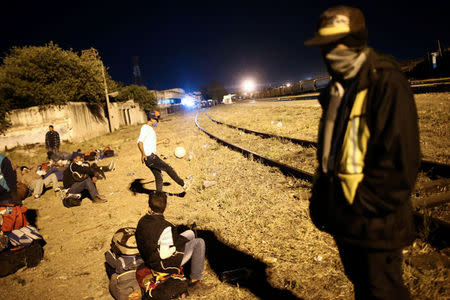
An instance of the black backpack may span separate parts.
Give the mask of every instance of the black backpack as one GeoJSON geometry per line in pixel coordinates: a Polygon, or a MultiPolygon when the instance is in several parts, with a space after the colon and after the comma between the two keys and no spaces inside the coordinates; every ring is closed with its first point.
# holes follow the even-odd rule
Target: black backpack
{"type": "Polygon", "coordinates": [[[27,246],[21,249],[12,251],[8,249],[0,252],[0,278],[14,273],[21,268],[25,266],[29,267],[29,268],[37,266],[43,258],[44,252],[43,247],[45,244],[44,240],[39,241],[37,240],[32,242],[30,246],[27,246]]]}

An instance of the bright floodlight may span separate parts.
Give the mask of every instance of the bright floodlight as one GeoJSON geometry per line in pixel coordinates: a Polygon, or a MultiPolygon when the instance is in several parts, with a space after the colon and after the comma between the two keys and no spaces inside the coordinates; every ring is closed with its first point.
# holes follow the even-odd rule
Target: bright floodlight
{"type": "Polygon", "coordinates": [[[292,84],[288,82],[286,85],[288,87],[292,86],[290,85],[292,84]]]}
{"type": "Polygon", "coordinates": [[[255,89],[256,85],[254,81],[249,79],[243,82],[243,88],[245,92],[253,92],[255,89]]]}
{"type": "Polygon", "coordinates": [[[181,102],[184,106],[193,107],[195,105],[195,101],[193,97],[186,95],[182,100],[182,102],[181,102]]]}

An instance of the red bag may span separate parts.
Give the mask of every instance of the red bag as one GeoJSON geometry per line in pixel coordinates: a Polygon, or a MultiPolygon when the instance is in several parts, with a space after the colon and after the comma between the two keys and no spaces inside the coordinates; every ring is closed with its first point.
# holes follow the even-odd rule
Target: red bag
{"type": "Polygon", "coordinates": [[[0,230],[6,233],[13,231],[11,230],[19,229],[25,226],[29,225],[26,215],[27,208],[23,206],[19,205],[7,205],[5,206],[0,206],[0,213],[3,217],[3,223],[0,230]]]}

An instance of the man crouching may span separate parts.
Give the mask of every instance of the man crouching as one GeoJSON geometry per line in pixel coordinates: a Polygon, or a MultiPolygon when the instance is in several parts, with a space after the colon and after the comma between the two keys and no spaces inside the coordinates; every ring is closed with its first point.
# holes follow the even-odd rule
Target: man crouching
{"type": "Polygon", "coordinates": [[[184,264],[191,260],[191,268],[189,286],[202,291],[210,290],[210,286],[200,283],[204,267],[205,251],[205,243],[203,239],[197,238],[192,230],[188,230],[178,235],[175,226],[166,220],[163,214],[167,204],[167,195],[159,191],[149,194],[149,208],[147,214],[140,219],[137,226],[135,234],[138,249],[147,267],[157,272],[172,273],[177,273],[184,264]]]}

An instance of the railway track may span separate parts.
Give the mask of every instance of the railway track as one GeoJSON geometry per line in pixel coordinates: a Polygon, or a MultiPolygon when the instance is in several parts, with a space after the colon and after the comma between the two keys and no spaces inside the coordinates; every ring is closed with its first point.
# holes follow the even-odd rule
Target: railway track
{"type": "MultiPolygon", "coordinates": [[[[448,187],[450,182],[449,177],[450,166],[444,164],[428,161],[422,161],[421,166],[421,171],[434,180],[426,186],[422,186],[416,189],[412,198],[412,203],[415,208],[414,215],[418,229],[426,226],[428,234],[427,240],[432,244],[438,247],[446,247],[450,245],[450,223],[441,220],[427,215],[423,210],[431,207],[435,207],[444,204],[450,200],[450,192],[441,193],[435,194],[434,192],[442,187],[448,187]],[[423,195],[427,195],[432,192],[432,196],[423,197],[423,195]]],[[[246,157],[272,167],[277,167],[283,174],[307,181],[312,182],[313,178],[313,174],[309,172],[293,167],[257,153],[249,149],[244,148],[234,143],[229,142],[205,129],[198,123],[198,112],[195,118],[195,124],[200,130],[219,143],[241,153],[246,157]]],[[[303,147],[317,146],[316,142],[280,136],[256,131],[224,123],[216,120],[205,112],[205,115],[214,123],[238,130],[242,131],[248,134],[253,134],[265,138],[276,138],[282,140],[287,140],[303,147]]]]}
{"type": "MultiPolygon", "coordinates": [[[[205,115],[212,121],[218,124],[242,131],[249,134],[253,134],[259,136],[263,138],[274,138],[289,141],[295,144],[300,145],[304,147],[317,147],[317,142],[306,140],[293,138],[266,133],[240,127],[222,122],[215,119],[205,112],[205,115]]],[[[450,165],[440,163],[427,160],[422,160],[421,162],[420,171],[425,172],[431,177],[437,178],[438,177],[450,178],[450,165]]]]}
{"type": "MultiPolygon", "coordinates": [[[[443,78],[437,78],[418,80],[410,80],[410,86],[414,93],[417,94],[435,92],[446,92],[450,91],[450,77],[445,77],[443,78]]],[[[315,87],[317,86],[313,84],[313,88],[305,90],[302,88],[300,93],[296,93],[289,95],[282,95],[266,97],[259,97],[253,100],[260,101],[286,101],[305,100],[309,100],[316,99],[319,95],[319,91],[324,88],[315,87]]]]}

